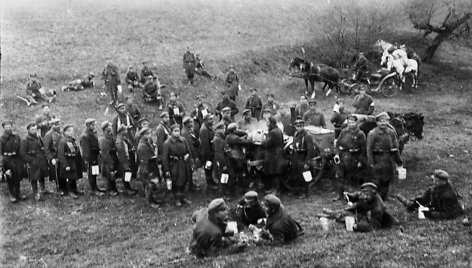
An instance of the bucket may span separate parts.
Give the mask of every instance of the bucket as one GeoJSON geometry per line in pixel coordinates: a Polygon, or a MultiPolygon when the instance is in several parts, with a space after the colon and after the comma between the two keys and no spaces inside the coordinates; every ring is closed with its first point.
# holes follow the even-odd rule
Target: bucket
{"type": "Polygon", "coordinates": [[[133,172],[127,172],[129,171],[125,172],[125,174],[124,178],[125,182],[129,182],[131,181],[132,173],[133,172]]]}
{"type": "Polygon", "coordinates": [[[237,222],[233,221],[229,221],[228,223],[227,221],[227,229],[234,232],[234,234],[237,234],[238,233],[237,222]]]}
{"type": "Polygon", "coordinates": [[[406,178],[406,176],[407,170],[402,166],[398,167],[397,166],[398,178],[400,180],[405,180],[406,178]]]}
{"type": "Polygon", "coordinates": [[[329,230],[329,223],[327,218],[326,217],[322,217],[321,216],[320,221],[323,231],[328,232],[329,230]]]}
{"type": "Polygon", "coordinates": [[[171,179],[167,179],[166,181],[166,185],[168,190],[172,190],[172,180],[171,179]]]}
{"type": "Polygon", "coordinates": [[[303,175],[304,180],[307,182],[311,182],[313,178],[312,179],[312,175],[310,171],[308,171],[310,170],[306,171],[302,173],[303,175]]]}
{"type": "Polygon", "coordinates": [[[345,216],[345,221],[346,229],[347,231],[351,232],[355,231],[353,229],[355,223],[355,219],[354,216],[345,216]]]}
{"type": "Polygon", "coordinates": [[[226,184],[228,183],[229,175],[230,174],[222,173],[220,181],[222,184],[226,184]]]}
{"type": "Polygon", "coordinates": [[[424,219],[426,218],[424,214],[424,211],[429,211],[429,208],[428,207],[420,206],[418,208],[418,219],[424,219]]]}

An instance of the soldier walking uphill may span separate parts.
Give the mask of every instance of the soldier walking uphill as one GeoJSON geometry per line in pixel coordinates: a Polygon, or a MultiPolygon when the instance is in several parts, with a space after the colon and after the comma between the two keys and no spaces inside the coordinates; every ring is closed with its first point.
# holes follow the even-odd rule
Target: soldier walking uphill
{"type": "Polygon", "coordinates": [[[169,139],[167,139],[163,146],[163,156],[162,154],[163,169],[166,179],[172,179],[172,190],[175,200],[175,204],[178,208],[183,204],[190,204],[189,200],[185,198],[184,192],[186,183],[192,179],[192,172],[194,168],[193,160],[186,140],[180,136],[180,126],[176,124],[171,126],[171,135],[169,139]]]}
{"type": "Polygon", "coordinates": [[[109,61],[108,64],[107,64],[102,72],[102,79],[104,80],[105,86],[106,91],[111,95],[112,99],[112,100],[111,104],[115,104],[118,100],[118,93],[119,89],[121,92],[121,84],[118,67],[109,61]]]}
{"type": "Polygon", "coordinates": [[[82,178],[82,166],[83,162],[78,143],[74,137],[74,126],[68,125],[63,129],[64,137],[60,141],[58,147],[58,158],[60,169],[60,177],[63,182],[61,183],[67,185],[67,190],[73,198],[76,198],[83,193],[80,193],[77,188],[77,180],[82,178]]]}
{"type": "Polygon", "coordinates": [[[106,189],[111,196],[115,196],[118,195],[118,190],[116,184],[116,173],[118,165],[118,161],[116,151],[115,139],[112,134],[111,122],[105,121],[101,123],[101,128],[103,132],[103,136],[99,138],[99,142],[101,155],[101,170],[102,176],[106,181],[107,187],[106,189]]]}
{"type": "Polygon", "coordinates": [[[81,135],[80,140],[80,145],[88,176],[88,179],[91,191],[91,195],[103,196],[103,190],[99,189],[97,185],[97,172],[93,172],[94,166],[98,166],[99,162],[100,149],[99,144],[98,138],[96,132],[96,120],[92,118],[87,118],[85,122],[86,127],[81,135]]]}
{"type": "Polygon", "coordinates": [[[366,136],[359,128],[357,122],[357,117],[354,115],[350,115],[347,120],[347,127],[340,132],[335,148],[335,154],[334,160],[337,165],[337,177],[340,182],[340,186],[338,200],[342,200],[346,185],[358,186],[357,181],[360,170],[366,163],[366,136]]]}
{"type": "Polygon", "coordinates": [[[22,178],[22,174],[24,166],[20,158],[20,145],[21,141],[19,136],[13,133],[13,125],[11,121],[5,121],[1,123],[4,130],[3,134],[0,138],[0,177],[6,178],[7,183],[10,196],[10,201],[14,203],[20,200],[24,200],[26,196],[21,195],[20,188],[20,182],[22,178]]]}
{"type": "Polygon", "coordinates": [[[239,93],[239,89],[240,87],[238,74],[236,72],[233,65],[231,65],[229,70],[226,75],[225,83],[227,88],[227,94],[232,101],[235,101],[239,93]]]}
{"type": "Polygon", "coordinates": [[[195,56],[194,54],[190,52],[190,48],[188,46],[186,52],[183,56],[183,68],[185,72],[188,79],[188,84],[190,85],[194,85],[194,78],[195,74],[196,62],[195,56]]]}
{"type": "Polygon", "coordinates": [[[20,152],[20,156],[22,160],[26,163],[27,167],[28,177],[31,183],[33,192],[36,201],[40,201],[42,198],[42,194],[47,193],[45,182],[45,178],[48,174],[47,167],[47,161],[44,152],[44,147],[43,142],[38,135],[38,131],[36,123],[29,123],[27,126],[28,133],[25,139],[21,140],[20,152]],[[40,185],[40,192],[38,192],[38,180],[40,185]]]}
{"type": "Polygon", "coordinates": [[[139,165],[138,170],[138,178],[142,181],[145,191],[145,196],[148,203],[152,208],[159,208],[157,203],[153,196],[153,190],[157,190],[156,184],[155,180],[159,171],[157,163],[157,149],[152,142],[151,130],[149,128],[145,128],[139,131],[141,137],[138,144],[137,153],[137,157],[139,165]]]}
{"type": "Polygon", "coordinates": [[[50,181],[55,181],[61,196],[64,196],[67,191],[67,186],[65,180],[60,175],[60,169],[58,159],[58,149],[59,143],[62,138],[60,127],[60,119],[55,118],[50,121],[51,128],[44,137],[44,149],[46,157],[48,162],[49,172],[49,177],[50,181]]]}
{"type": "Polygon", "coordinates": [[[307,198],[310,193],[310,185],[311,181],[307,181],[302,174],[307,171],[311,172],[312,177],[314,174],[314,162],[313,158],[315,157],[315,146],[318,147],[314,141],[312,137],[304,128],[305,122],[301,119],[297,119],[294,123],[296,130],[293,141],[292,168],[292,175],[296,177],[298,182],[301,182],[304,187],[304,193],[303,197],[307,198]]]}
{"type": "Polygon", "coordinates": [[[395,131],[388,127],[388,120],[390,119],[387,113],[384,112],[379,114],[375,118],[378,126],[369,132],[367,138],[367,155],[368,163],[371,169],[375,184],[377,185],[378,191],[383,200],[387,199],[390,184],[393,180],[396,167],[395,168],[395,163],[400,166],[403,164],[398,148],[398,142],[395,131]]]}
{"type": "Polygon", "coordinates": [[[283,133],[277,125],[276,117],[270,116],[267,123],[269,132],[266,139],[262,141],[262,146],[265,150],[265,155],[263,167],[265,178],[271,178],[271,182],[272,190],[269,192],[276,193],[280,191],[280,178],[283,172],[283,133]]]}
{"type": "Polygon", "coordinates": [[[215,133],[213,129],[213,114],[206,114],[204,118],[204,122],[200,130],[199,136],[200,142],[200,153],[202,164],[204,165],[207,188],[208,189],[214,190],[218,188],[216,184],[213,179],[213,175],[214,165],[213,163],[215,155],[213,140],[215,133]]]}

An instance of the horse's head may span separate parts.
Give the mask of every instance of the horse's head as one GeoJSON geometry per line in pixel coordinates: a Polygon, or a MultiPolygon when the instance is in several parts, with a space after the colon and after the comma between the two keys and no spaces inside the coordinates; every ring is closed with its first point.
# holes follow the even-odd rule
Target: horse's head
{"type": "Polygon", "coordinates": [[[406,113],[408,114],[404,114],[401,116],[405,121],[405,127],[410,136],[413,136],[419,140],[423,138],[424,117],[422,114],[414,113],[406,113]]]}
{"type": "Polygon", "coordinates": [[[301,64],[305,63],[304,62],[304,60],[300,58],[296,57],[292,59],[290,63],[289,69],[298,68],[296,69],[301,70],[301,64]]]}

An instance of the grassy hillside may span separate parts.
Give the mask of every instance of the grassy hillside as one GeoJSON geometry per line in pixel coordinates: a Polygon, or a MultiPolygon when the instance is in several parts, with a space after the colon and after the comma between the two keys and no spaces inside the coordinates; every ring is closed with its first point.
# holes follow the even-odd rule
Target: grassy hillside
{"type": "MultiPolygon", "coordinates": [[[[136,1],[48,0],[35,2],[20,0],[1,4],[2,47],[1,118],[13,118],[19,133],[25,134],[25,125],[41,110],[39,106],[27,107],[14,97],[22,93],[29,73],[38,73],[45,87],[58,90],[68,81],[90,71],[100,73],[108,56],[118,65],[123,75],[130,64],[141,69],[141,61],[150,61],[167,87],[164,93],[169,95],[170,89],[178,92],[187,109],[191,107],[195,94],[203,94],[207,102],[216,104],[222,87],[221,82],[198,78],[196,87],[187,86],[180,60],[188,45],[192,51],[201,54],[210,72],[222,77],[230,64],[234,64],[242,80],[243,89],[238,100],[239,108],[248,95],[248,88],[257,87],[264,93],[273,92],[284,107],[292,105],[304,91],[304,81],[287,76],[290,58],[301,54],[301,46],[305,47],[309,60],[317,60],[323,52],[317,45],[318,40],[316,19],[329,5],[329,1],[237,0],[215,1],[193,0],[171,1],[136,1]]],[[[295,244],[279,248],[252,248],[238,255],[196,260],[186,254],[192,228],[189,215],[198,208],[206,205],[215,195],[200,192],[190,195],[194,205],[178,209],[168,204],[158,211],[149,209],[141,197],[95,198],[87,194],[77,200],[49,196],[45,202],[35,203],[32,199],[15,205],[8,203],[6,186],[2,187],[0,201],[1,246],[0,267],[308,267],[470,267],[471,229],[461,226],[460,219],[442,222],[421,221],[413,214],[408,214],[396,200],[387,202],[390,211],[401,220],[401,227],[369,234],[347,233],[342,226],[333,224],[329,233],[321,232],[316,214],[324,208],[341,209],[345,204],[331,202],[333,188],[329,178],[325,178],[310,199],[302,200],[282,195],[282,200],[291,210],[291,214],[305,227],[306,235],[295,244]]],[[[472,125],[470,105],[471,65],[472,51],[445,44],[438,53],[438,60],[431,65],[425,65],[418,90],[406,89],[394,98],[386,99],[374,94],[377,111],[422,112],[425,116],[425,139],[407,144],[403,157],[408,173],[407,180],[392,186],[392,192],[413,195],[431,182],[425,177],[432,169],[443,168],[450,172],[467,206],[471,204],[471,171],[467,168],[471,163],[472,125]]],[[[53,113],[58,114],[64,123],[72,123],[82,130],[85,117],[95,117],[100,121],[111,118],[114,114],[103,115],[110,97],[100,97],[103,82],[97,79],[98,87],[80,92],[61,92],[52,107],[53,113]]],[[[403,28],[405,32],[378,38],[403,40],[420,51],[423,42],[418,34],[403,28]]],[[[329,119],[334,96],[326,97],[318,90],[319,107],[329,119]]],[[[138,101],[153,124],[157,124],[157,107],[143,104],[138,96],[138,101]]],[[[27,194],[32,193],[27,181],[22,181],[22,187],[27,194]]],[[[83,179],[78,187],[88,190],[88,183],[83,179]]],[[[203,185],[202,169],[196,175],[203,185]]],[[[352,99],[346,97],[349,110],[352,99]]]]}

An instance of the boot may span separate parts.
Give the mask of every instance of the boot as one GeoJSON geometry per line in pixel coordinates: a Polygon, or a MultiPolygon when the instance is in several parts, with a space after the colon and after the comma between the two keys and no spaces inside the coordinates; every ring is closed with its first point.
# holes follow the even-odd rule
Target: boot
{"type": "Polygon", "coordinates": [[[47,194],[51,193],[46,189],[45,181],[41,181],[39,182],[40,184],[40,189],[42,194],[47,194]]]}
{"type": "Polygon", "coordinates": [[[78,196],[76,193],[76,188],[75,181],[67,181],[66,184],[68,188],[67,190],[72,198],[77,200],[78,196]]]}
{"type": "Polygon", "coordinates": [[[100,191],[98,189],[97,185],[96,176],[94,175],[89,175],[88,180],[89,180],[89,184],[91,189],[91,195],[99,196],[103,196],[104,194],[100,191]]]}
{"type": "Polygon", "coordinates": [[[37,181],[31,181],[32,188],[35,201],[41,201],[42,198],[40,193],[38,192],[38,188],[37,181]]]}
{"type": "Polygon", "coordinates": [[[9,180],[7,180],[8,189],[9,191],[10,200],[13,204],[14,203],[18,201],[16,196],[15,189],[15,188],[13,184],[13,180],[12,182],[10,178],[9,180]]]}
{"type": "Polygon", "coordinates": [[[180,200],[180,193],[175,193],[175,191],[173,195],[174,195],[175,202],[175,206],[177,207],[181,207],[182,205],[181,201],[180,200]]]}
{"type": "Polygon", "coordinates": [[[75,180],[71,180],[73,181],[70,181],[71,186],[72,184],[72,189],[74,190],[72,190],[77,196],[81,196],[85,194],[84,193],[78,190],[77,187],[77,181],[75,180]]]}

